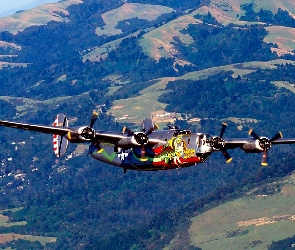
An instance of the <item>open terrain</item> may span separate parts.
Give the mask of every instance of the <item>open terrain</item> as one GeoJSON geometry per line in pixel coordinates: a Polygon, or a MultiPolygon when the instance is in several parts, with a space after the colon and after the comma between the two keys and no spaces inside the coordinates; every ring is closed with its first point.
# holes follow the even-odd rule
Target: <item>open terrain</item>
{"type": "MultiPolygon", "coordinates": [[[[166,104],[158,101],[159,96],[165,92],[168,82],[179,80],[195,80],[206,79],[210,76],[226,71],[231,71],[233,72],[232,76],[235,77],[239,76],[244,77],[246,75],[259,69],[272,69],[276,68],[278,64],[284,64],[288,63],[295,64],[295,62],[289,60],[279,59],[274,61],[262,62],[250,62],[242,63],[211,68],[199,71],[191,72],[179,77],[167,77],[159,79],[149,87],[139,92],[138,96],[114,101],[113,107],[107,112],[120,122],[129,122],[139,124],[142,120],[153,112],[158,111],[165,111],[166,104]]],[[[273,83],[277,86],[294,90],[293,87],[288,85],[288,83],[282,84],[275,82],[273,83]]],[[[167,123],[167,121],[158,120],[157,123],[167,123]]],[[[169,120],[173,122],[173,119],[169,120]]]]}
{"type": "Polygon", "coordinates": [[[51,21],[67,21],[66,17],[68,14],[67,7],[73,4],[78,4],[82,2],[81,0],[67,0],[65,1],[61,1],[57,3],[41,5],[32,9],[28,10],[8,16],[0,18],[0,31],[8,31],[12,33],[16,33],[23,30],[28,27],[35,25],[44,25],[51,21]]]}
{"type": "MultiPolygon", "coordinates": [[[[44,245],[47,243],[51,243],[56,242],[56,238],[54,237],[47,237],[30,235],[13,233],[4,233],[0,234],[0,244],[15,240],[21,239],[31,241],[37,241],[44,245]]],[[[3,227],[22,226],[27,225],[26,221],[13,222],[9,222],[10,218],[9,217],[2,214],[4,212],[8,211],[15,212],[20,210],[23,208],[18,208],[10,210],[10,209],[0,211],[0,228],[3,227]]]]}
{"type": "Polygon", "coordinates": [[[193,218],[189,230],[191,244],[201,248],[205,250],[210,249],[237,249],[237,245],[239,249],[266,249],[274,241],[281,240],[294,235],[293,231],[295,218],[294,202],[295,196],[295,173],[280,181],[275,182],[256,188],[243,197],[239,199],[231,201],[216,207],[193,218]]]}

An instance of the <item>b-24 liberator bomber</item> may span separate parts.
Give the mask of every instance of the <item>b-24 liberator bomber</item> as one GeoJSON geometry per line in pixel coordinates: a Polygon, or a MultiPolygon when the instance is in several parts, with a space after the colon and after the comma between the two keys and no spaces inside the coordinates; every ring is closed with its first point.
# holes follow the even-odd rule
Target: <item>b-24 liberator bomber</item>
{"type": "Polygon", "coordinates": [[[98,117],[98,113],[94,111],[89,125],[77,127],[69,127],[67,117],[63,114],[58,114],[52,126],[22,123],[0,120],[0,126],[39,132],[53,135],[53,149],[57,157],[62,157],[65,153],[69,142],[74,143],[90,143],[89,150],[89,154],[94,158],[98,160],[124,169],[124,173],[128,170],[139,170],[144,171],[165,170],[182,168],[205,162],[213,152],[221,151],[227,163],[232,160],[228,152],[229,149],[239,148],[248,153],[262,153],[262,166],[268,166],[268,152],[274,144],[291,144],[295,143],[295,138],[287,139],[282,139],[282,132],[278,133],[270,139],[266,137],[261,137],[252,130],[249,131],[250,138],[223,138],[227,124],[223,122],[219,136],[216,136],[205,133],[194,133],[189,130],[180,129],[177,125],[167,125],[167,130],[157,130],[157,127],[149,117],[143,120],[140,131],[135,132],[125,126],[122,132],[104,131],[94,130],[93,126],[98,117]]]}

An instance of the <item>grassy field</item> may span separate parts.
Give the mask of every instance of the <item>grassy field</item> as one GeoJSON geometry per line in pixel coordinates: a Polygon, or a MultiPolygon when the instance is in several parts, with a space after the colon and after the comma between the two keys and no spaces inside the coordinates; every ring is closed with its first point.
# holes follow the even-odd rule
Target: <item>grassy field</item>
{"type": "MultiPolygon", "coordinates": [[[[174,57],[177,53],[177,51],[172,44],[174,37],[178,37],[183,43],[188,44],[192,43],[192,37],[186,34],[181,33],[180,31],[186,28],[189,24],[202,22],[194,17],[196,14],[205,15],[209,12],[221,24],[226,25],[233,23],[241,25],[248,24],[254,24],[243,21],[239,21],[240,17],[244,15],[245,11],[240,7],[254,2],[251,0],[212,0],[208,6],[204,6],[193,12],[172,21],[144,35],[144,39],[142,39],[140,44],[146,54],[155,59],[158,60],[162,57],[174,57]]],[[[276,26],[265,27],[269,33],[265,38],[266,43],[278,44],[278,48],[274,48],[273,51],[277,52],[279,55],[291,53],[291,51],[295,49],[294,39],[295,35],[295,29],[276,26]]],[[[256,1],[254,5],[254,10],[258,12],[262,9],[271,11],[275,14],[279,8],[286,10],[290,13],[295,13],[295,7],[292,0],[279,1],[273,0],[268,1],[256,1]]]]}
{"type": "Polygon", "coordinates": [[[276,81],[272,83],[279,88],[285,88],[289,90],[290,91],[295,94],[295,85],[293,84],[288,83],[290,82],[282,81],[276,81]]]}
{"type": "Polygon", "coordinates": [[[254,190],[242,198],[226,203],[201,214],[193,218],[189,230],[191,244],[200,247],[205,250],[214,249],[266,249],[273,241],[277,241],[294,235],[294,230],[295,212],[294,208],[295,188],[295,173],[289,177],[279,182],[273,183],[268,185],[264,188],[259,188],[254,190]]]}
{"type": "Polygon", "coordinates": [[[157,60],[163,57],[174,57],[177,53],[177,51],[172,44],[174,41],[174,37],[178,37],[184,44],[189,44],[193,41],[192,37],[186,34],[181,33],[180,31],[186,28],[189,24],[193,23],[197,23],[202,22],[194,17],[195,12],[190,14],[180,17],[156,29],[155,29],[144,35],[142,40],[140,40],[140,44],[146,54],[153,58],[157,60]]]}
{"type": "Polygon", "coordinates": [[[102,17],[106,25],[102,28],[96,28],[96,34],[100,36],[105,35],[114,35],[122,33],[122,31],[116,28],[118,22],[134,18],[144,19],[150,21],[154,20],[163,14],[171,13],[173,9],[163,6],[157,5],[142,4],[134,3],[125,3],[125,4],[116,9],[114,9],[103,14],[102,17]]]}
{"type": "Polygon", "coordinates": [[[278,45],[278,48],[273,48],[273,51],[276,51],[278,55],[289,54],[294,54],[295,44],[294,46],[295,33],[295,29],[293,28],[278,26],[272,26],[270,27],[266,27],[267,32],[268,30],[268,34],[265,38],[264,41],[267,43],[274,43],[278,45]]]}
{"type": "Polygon", "coordinates": [[[113,116],[117,118],[125,118],[117,121],[122,122],[140,123],[144,118],[149,117],[153,111],[158,111],[165,110],[167,104],[158,102],[159,96],[166,91],[166,87],[169,81],[182,80],[194,80],[205,79],[212,75],[225,71],[233,71],[233,77],[237,77],[239,75],[242,77],[249,73],[255,71],[259,68],[264,69],[272,69],[276,67],[275,64],[294,63],[293,61],[289,61],[281,59],[267,62],[252,62],[240,64],[226,65],[227,66],[216,67],[199,71],[191,72],[180,77],[167,77],[158,79],[156,83],[149,87],[141,91],[138,96],[125,99],[121,99],[114,102],[112,107],[108,113],[113,116]]]}
{"type": "Polygon", "coordinates": [[[80,0],[67,0],[65,1],[61,1],[57,3],[51,4],[42,5],[32,9],[16,14],[10,16],[4,17],[0,19],[0,31],[8,31],[15,34],[19,31],[23,31],[24,29],[33,25],[44,25],[51,21],[65,21],[66,19],[61,16],[55,13],[63,13],[64,15],[68,15],[66,8],[73,4],[78,4],[83,2],[80,0]]]}
{"type": "Polygon", "coordinates": [[[0,234],[0,243],[4,243],[10,241],[20,239],[31,241],[38,241],[43,245],[47,244],[48,243],[52,243],[56,242],[56,238],[54,237],[45,237],[41,236],[25,235],[9,233],[10,234],[0,234]]]}
{"type": "MultiPolygon", "coordinates": [[[[0,234],[0,243],[4,243],[10,241],[20,239],[31,241],[39,241],[43,246],[47,243],[57,242],[55,237],[45,237],[41,236],[27,235],[12,233],[8,233],[6,234],[0,234]]],[[[2,214],[7,211],[15,212],[24,208],[20,207],[20,208],[8,209],[4,210],[0,210],[0,227],[22,226],[23,226],[27,224],[27,222],[25,221],[13,222],[9,222],[9,217],[2,214]]]]}

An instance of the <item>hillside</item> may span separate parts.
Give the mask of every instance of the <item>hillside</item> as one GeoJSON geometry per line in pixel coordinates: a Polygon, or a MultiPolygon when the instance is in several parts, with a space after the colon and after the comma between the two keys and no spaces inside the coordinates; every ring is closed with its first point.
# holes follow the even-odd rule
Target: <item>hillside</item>
{"type": "Polygon", "coordinates": [[[191,223],[188,232],[192,245],[199,247],[205,250],[217,248],[224,249],[236,249],[237,245],[241,249],[253,248],[256,249],[267,249],[274,242],[293,236],[294,211],[292,206],[295,194],[294,183],[295,174],[293,174],[281,180],[273,182],[253,189],[244,196],[236,200],[230,201],[207,211],[191,219],[191,223]]]}
{"type": "Polygon", "coordinates": [[[27,0],[20,2],[12,2],[8,0],[3,0],[2,3],[2,7],[0,11],[0,17],[2,17],[14,14],[15,13],[18,11],[23,10],[27,10],[43,4],[50,3],[54,3],[59,1],[57,0],[27,0]]]}
{"type": "MultiPolygon", "coordinates": [[[[0,19],[0,118],[32,123],[51,124],[57,113],[67,113],[71,126],[89,124],[92,109],[101,110],[95,129],[122,131],[124,124],[135,130],[143,119],[152,116],[162,129],[170,121],[196,132],[218,134],[223,120],[229,124],[225,137],[246,137],[250,127],[262,135],[271,136],[281,130],[286,138],[295,136],[293,107],[295,102],[294,76],[295,70],[295,8],[292,0],[277,1],[223,0],[176,1],[146,0],[67,0],[52,4],[47,4],[0,19]]],[[[294,146],[273,147],[270,152],[269,168],[260,168],[261,155],[243,153],[238,150],[231,151],[234,161],[226,165],[221,154],[213,154],[209,161],[191,168],[160,172],[128,172],[124,175],[121,170],[86,157],[88,145],[71,145],[65,157],[56,159],[52,151],[51,136],[0,128],[0,192],[0,207],[14,227],[0,226],[1,235],[10,239],[13,234],[21,239],[4,242],[1,246],[22,249],[24,245],[29,249],[104,249],[178,249],[182,247],[209,248],[215,244],[238,244],[264,246],[293,236],[289,229],[292,212],[282,205],[289,202],[286,192],[292,196],[292,179],[279,180],[294,170],[294,146]],[[281,221],[263,226],[239,226],[238,222],[256,220],[264,222],[281,221]],[[216,243],[207,233],[213,224],[216,243]],[[30,236],[41,236],[39,243],[29,241],[30,236]],[[265,218],[258,220],[262,215],[257,206],[265,209],[265,218]],[[263,195],[274,186],[279,187],[271,194],[263,195]],[[225,227],[220,232],[216,225],[223,222],[225,227]],[[272,203],[275,198],[283,201],[279,204],[272,203]],[[21,208],[12,212],[7,208],[21,208]],[[199,239],[195,229],[201,230],[199,239]],[[226,208],[227,214],[223,213],[220,208],[226,208]],[[281,234],[274,234],[284,227],[281,234]],[[197,222],[203,223],[202,230],[197,222]],[[267,212],[267,206],[274,208],[267,212]],[[250,192],[244,197],[245,190],[250,192]]]]}
{"type": "Polygon", "coordinates": [[[2,17],[0,20],[1,25],[0,26],[0,31],[8,31],[12,33],[16,33],[24,30],[24,29],[34,25],[42,25],[46,24],[51,21],[66,21],[66,17],[68,14],[66,8],[73,4],[78,4],[82,2],[79,0],[68,0],[66,1],[62,1],[58,3],[52,4],[41,5],[29,10],[19,12],[14,14],[10,16],[2,17]]]}

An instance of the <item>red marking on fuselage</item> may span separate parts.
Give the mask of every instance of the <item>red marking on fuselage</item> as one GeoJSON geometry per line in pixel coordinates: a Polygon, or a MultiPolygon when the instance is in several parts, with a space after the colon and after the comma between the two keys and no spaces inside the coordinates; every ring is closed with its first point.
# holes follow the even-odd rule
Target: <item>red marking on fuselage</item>
{"type": "Polygon", "coordinates": [[[180,158],[181,162],[181,164],[175,164],[174,161],[170,163],[166,163],[165,161],[156,162],[152,162],[152,165],[158,168],[162,166],[164,170],[165,169],[173,169],[187,167],[194,165],[192,164],[197,164],[202,162],[200,158],[198,157],[191,157],[186,159],[180,158]]]}

